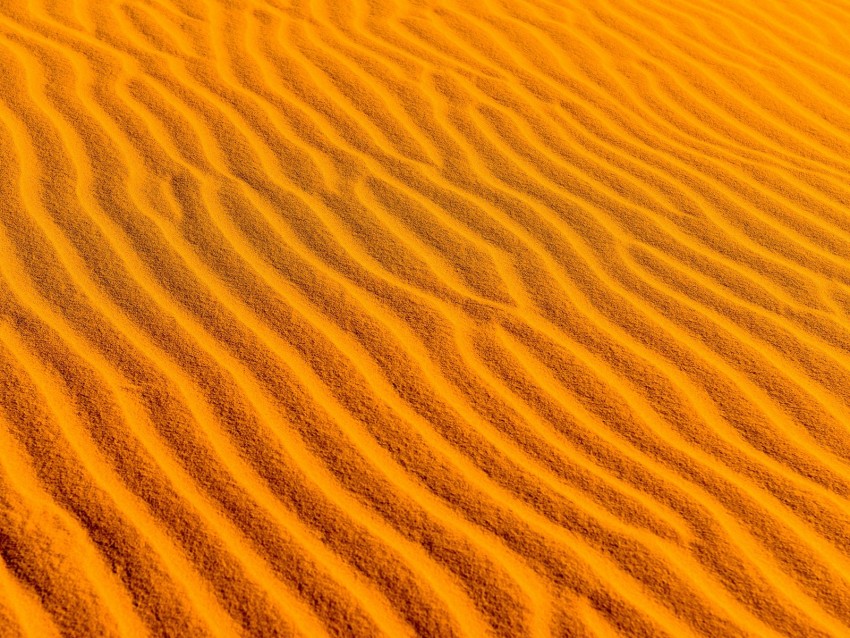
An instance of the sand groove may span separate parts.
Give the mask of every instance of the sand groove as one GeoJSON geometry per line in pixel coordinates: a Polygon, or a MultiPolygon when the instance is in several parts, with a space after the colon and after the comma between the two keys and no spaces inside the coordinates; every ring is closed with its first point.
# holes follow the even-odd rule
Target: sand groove
{"type": "Polygon", "coordinates": [[[834,1],[554,0],[0,0],[0,636],[841,636],[850,634],[850,91],[850,7],[834,1]]]}

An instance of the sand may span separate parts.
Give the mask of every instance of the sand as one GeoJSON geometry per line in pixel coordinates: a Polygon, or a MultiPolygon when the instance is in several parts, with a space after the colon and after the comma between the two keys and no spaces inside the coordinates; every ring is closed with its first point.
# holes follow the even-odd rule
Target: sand
{"type": "Polygon", "coordinates": [[[850,628],[850,4],[841,0],[0,0],[0,636],[435,636],[849,636],[850,628]]]}

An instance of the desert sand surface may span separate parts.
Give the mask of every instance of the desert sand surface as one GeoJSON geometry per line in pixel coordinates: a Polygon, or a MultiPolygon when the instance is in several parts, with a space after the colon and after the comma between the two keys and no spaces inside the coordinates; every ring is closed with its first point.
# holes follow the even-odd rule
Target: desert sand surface
{"type": "Polygon", "coordinates": [[[850,636],[850,2],[830,0],[0,0],[0,636],[546,637],[850,636]]]}

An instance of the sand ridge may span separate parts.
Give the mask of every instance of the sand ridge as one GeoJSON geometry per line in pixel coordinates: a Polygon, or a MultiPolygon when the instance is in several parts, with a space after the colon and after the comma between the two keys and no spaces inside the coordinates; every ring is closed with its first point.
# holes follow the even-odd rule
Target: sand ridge
{"type": "Polygon", "coordinates": [[[850,5],[834,0],[568,0],[0,0],[0,636],[850,636],[850,83],[850,5]]]}

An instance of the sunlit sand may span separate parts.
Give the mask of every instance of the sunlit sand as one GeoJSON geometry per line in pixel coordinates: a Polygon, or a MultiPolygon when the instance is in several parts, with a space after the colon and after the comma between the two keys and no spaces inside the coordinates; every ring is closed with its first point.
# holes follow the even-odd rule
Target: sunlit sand
{"type": "Polygon", "coordinates": [[[832,0],[0,0],[0,636],[388,636],[670,636],[850,636],[850,3],[832,0]]]}

